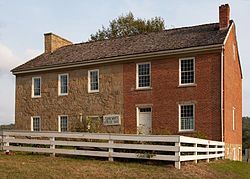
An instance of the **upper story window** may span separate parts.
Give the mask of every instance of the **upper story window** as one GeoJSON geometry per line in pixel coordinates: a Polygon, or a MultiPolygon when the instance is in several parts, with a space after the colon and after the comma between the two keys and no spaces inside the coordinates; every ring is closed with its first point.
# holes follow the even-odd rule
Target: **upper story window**
{"type": "Polygon", "coordinates": [[[32,80],[32,97],[41,97],[41,77],[33,77],[32,80]]]}
{"type": "Polygon", "coordinates": [[[182,131],[193,131],[195,126],[195,105],[193,104],[180,104],[179,107],[179,130],[182,131]]]}
{"type": "Polygon", "coordinates": [[[41,120],[40,116],[34,116],[36,117],[31,117],[31,131],[41,131],[41,120]]]}
{"type": "Polygon", "coordinates": [[[232,114],[232,127],[234,131],[236,128],[236,126],[235,121],[236,123],[235,118],[235,107],[233,107],[232,114]]]}
{"type": "Polygon", "coordinates": [[[233,56],[234,62],[236,59],[236,47],[234,43],[233,45],[233,56]]]}
{"type": "Polygon", "coordinates": [[[58,91],[59,95],[68,95],[68,91],[69,75],[67,74],[59,74],[58,78],[59,76],[58,91]]]}
{"type": "Polygon", "coordinates": [[[195,82],[195,59],[193,58],[184,58],[179,60],[179,85],[185,85],[194,84],[195,82]]]}
{"type": "Polygon", "coordinates": [[[60,132],[64,132],[68,131],[68,116],[66,115],[62,115],[58,117],[58,131],[60,132]]]}
{"type": "Polygon", "coordinates": [[[151,86],[151,63],[149,62],[145,62],[147,63],[138,63],[136,67],[136,88],[139,89],[143,89],[150,88],[151,86]]]}
{"type": "Polygon", "coordinates": [[[93,70],[89,70],[88,73],[88,92],[99,92],[99,70],[97,69],[93,70]]]}

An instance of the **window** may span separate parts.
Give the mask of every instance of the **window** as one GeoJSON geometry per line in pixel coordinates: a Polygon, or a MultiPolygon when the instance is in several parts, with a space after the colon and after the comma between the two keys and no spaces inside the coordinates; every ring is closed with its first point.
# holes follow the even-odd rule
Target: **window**
{"type": "Polygon", "coordinates": [[[149,62],[145,63],[141,63],[137,64],[136,73],[137,73],[136,76],[136,87],[137,89],[150,88],[151,84],[151,63],[149,62]]]}
{"type": "Polygon", "coordinates": [[[60,132],[64,132],[68,131],[68,116],[64,115],[60,116],[58,118],[58,131],[60,132]]]}
{"type": "Polygon", "coordinates": [[[95,70],[89,70],[88,73],[88,92],[99,92],[99,70],[97,69],[95,70]]]}
{"type": "Polygon", "coordinates": [[[32,80],[32,97],[41,97],[41,77],[33,77],[32,80]]]}
{"type": "Polygon", "coordinates": [[[140,112],[151,112],[151,108],[140,108],[140,110],[139,108],[140,112]]]}
{"type": "Polygon", "coordinates": [[[194,104],[182,104],[180,105],[179,106],[179,117],[180,129],[178,130],[183,131],[192,131],[194,130],[195,112],[195,108],[194,104]]]}
{"type": "Polygon", "coordinates": [[[34,116],[36,117],[31,117],[31,131],[41,131],[41,120],[39,116],[34,116]]]}
{"type": "Polygon", "coordinates": [[[60,74],[59,76],[59,80],[58,89],[59,95],[68,95],[68,83],[69,79],[68,74],[60,74]]]}
{"type": "Polygon", "coordinates": [[[180,74],[179,84],[182,85],[194,84],[195,82],[195,59],[193,58],[183,58],[185,59],[180,59],[179,64],[179,76],[180,74]]]}
{"type": "Polygon", "coordinates": [[[235,126],[236,128],[235,123],[235,107],[233,107],[232,116],[232,126],[233,130],[235,130],[235,126]]]}
{"type": "Polygon", "coordinates": [[[233,45],[233,56],[234,62],[236,59],[236,47],[234,43],[233,45]]]}

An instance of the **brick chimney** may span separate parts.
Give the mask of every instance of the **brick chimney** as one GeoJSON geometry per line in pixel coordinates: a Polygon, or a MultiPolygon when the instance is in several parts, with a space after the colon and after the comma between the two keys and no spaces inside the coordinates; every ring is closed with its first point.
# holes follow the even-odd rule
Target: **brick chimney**
{"type": "Polygon", "coordinates": [[[230,20],[230,8],[229,4],[223,4],[225,5],[221,5],[219,8],[219,23],[220,29],[224,29],[228,28],[230,20]]]}
{"type": "Polygon", "coordinates": [[[57,49],[64,46],[72,44],[73,43],[55,34],[51,33],[47,33],[45,34],[44,35],[44,39],[45,53],[51,53],[57,49]]]}

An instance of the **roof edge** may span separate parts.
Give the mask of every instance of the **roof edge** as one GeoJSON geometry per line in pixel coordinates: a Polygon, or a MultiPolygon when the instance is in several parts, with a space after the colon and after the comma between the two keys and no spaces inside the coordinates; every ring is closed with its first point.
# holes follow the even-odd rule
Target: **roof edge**
{"type": "Polygon", "coordinates": [[[215,44],[217,45],[212,45],[197,47],[186,48],[182,49],[172,50],[160,51],[147,53],[143,53],[132,55],[121,56],[106,58],[104,58],[96,60],[92,60],[85,62],[75,63],[64,65],[63,64],[59,65],[54,65],[48,66],[41,68],[35,68],[23,70],[16,70],[14,69],[10,71],[14,74],[12,75],[31,73],[35,72],[48,71],[60,69],[71,68],[85,66],[100,64],[104,64],[113,62],[117,62],[133,60],[141,59],[145,58],[156,57],[166,56],[177,55],[188,53],[201,52],[211,51],[218,50],[222,50],[223,46],[223,44],[215,44]]]}
{"type": "Polygon", "coordinates": [[[236,26],[233,20],[231,20],[231,23],[226,36],[223,43],[223,46],[225,46],[227,42],[229,36],[234,26],[235,29],[235,33],[234,33],[236,41],[237,51],[238,51],[237,55],[239,60],[239,65],[240,69],[241,79],[243,79],[243,74],[242,70],[240,57],[239,53],[238,42],[236,36],[236,26]]]}

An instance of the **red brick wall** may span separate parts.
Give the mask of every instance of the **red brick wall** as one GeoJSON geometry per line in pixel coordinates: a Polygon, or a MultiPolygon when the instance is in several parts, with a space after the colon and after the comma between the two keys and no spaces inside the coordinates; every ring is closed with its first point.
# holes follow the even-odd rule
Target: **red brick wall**
{"type": "Polygon", "coordinates": [[[224,119],[225,123],[224,127],[225,141],[226,143],[235,144],[242,144],[242,81],[241,77],[240,66],[237,52],[238,52],[237,48],[235,32],[235,26],[233,26],[228,38],[228,39],[225,45],[224,58],[224,119]],[[236,127],[234,128],[237,130],[233,130],[233,107],[235,107],[235,123],[236,127]],[[235,44],[236,50],[235,60],[234,57],[233,48],[233,44],[235,44]]]}
{"type": "MultiPolygon", "coordinates": [[[[211,139],[216,140],[221,140],[221,133],[220,92],[220,68],[221,54],[216,52],[212,54],[195,55],[195,74],[197,86],[189,87],[178,87],[179,83],[179,58],[175,58],[155,60],[151,60],[152,90],[136,90],[136,63],[134,62],[124,64],[123,68],[124,72],[123,82],[124,86],[124,125],[126,133],[136,133],[136,105],[141,104],[152,104],[152,123],[153,133],[160,133],[164,134],[166,133],[175,134],[194,135],[194,132],[179,133],[178,104],[185,101],[192,101],[196,103],[195,107],[196,111],[195,116],[195,132],[199,132],[211,139]]],[[[190,56],[182,56],[186,58],[190,56]]]]}

